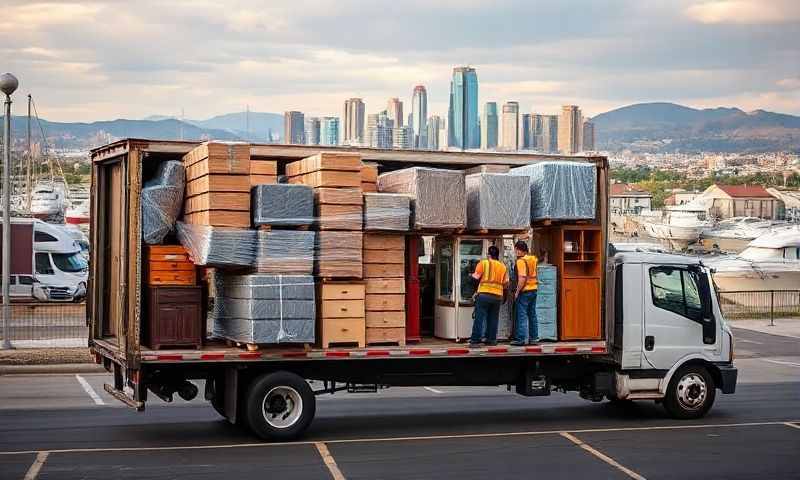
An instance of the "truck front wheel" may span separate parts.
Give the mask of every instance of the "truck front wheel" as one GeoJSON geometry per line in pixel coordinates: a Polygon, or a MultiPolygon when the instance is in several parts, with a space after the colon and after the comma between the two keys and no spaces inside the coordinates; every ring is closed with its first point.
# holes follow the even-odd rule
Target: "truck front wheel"
{"type": "Polygon", "coordinates": [[[697,365],[689,365],[678,370],[670,381],[663,403],[666,410],[675,419],[694,419],[703,417],[713,405],[715,399],[716,389],[713,378],[704,367],[697,365]]]}
{"type": "Polygon", "coordinates": [[[298,437],[307,429],[315,415],[315,396],[309,385],[302,377],[290,372],[282,371],[263,375],[254,379],[247,391],[246,402],[246,417],[249,428],[262,439],[268,440],[287,441],[298,437]]]}

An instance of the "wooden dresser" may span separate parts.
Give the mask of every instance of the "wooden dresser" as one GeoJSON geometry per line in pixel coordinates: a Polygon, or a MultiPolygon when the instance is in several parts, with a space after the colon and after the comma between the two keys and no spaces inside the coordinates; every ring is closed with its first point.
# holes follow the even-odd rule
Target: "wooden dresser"
{"type": "Polygon", "coordinates": [[[201,287],[195,286],[163,286],[161,287],[150,287],[146,290],[148,310],[148,320],[146,324],[146,339],[151,349],[160,349],[164,347],[193,347],[198,349],[202,346],[203,330],[204,323],[202,318],[201,297],[201,287]]]}

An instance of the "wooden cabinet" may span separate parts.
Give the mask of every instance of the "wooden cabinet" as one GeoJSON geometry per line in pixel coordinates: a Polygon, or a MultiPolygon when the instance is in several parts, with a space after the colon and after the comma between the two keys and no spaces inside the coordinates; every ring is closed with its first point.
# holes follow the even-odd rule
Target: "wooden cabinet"
{"type": "Polygon", "coordinates": [[[537,232],[539,249],[548,252],[550,262],[556,266],[559,278],[558,285],[558,339],[563,340],[594,340],[602,338],[602,289],[603,261],[604,257],[602,232],[598,225],[565,225],[541,228],[537,232]]]}
{"type": "Polygon", "coordinates": [[[166,347],[175,347],[190,346],[198,349],[202,346],[203,329],[200,287],[172,287],[154,287],[148,288],[147,293],[148,316],[145,330],[147,342],[152,349],[159,349],[166,347]]]}

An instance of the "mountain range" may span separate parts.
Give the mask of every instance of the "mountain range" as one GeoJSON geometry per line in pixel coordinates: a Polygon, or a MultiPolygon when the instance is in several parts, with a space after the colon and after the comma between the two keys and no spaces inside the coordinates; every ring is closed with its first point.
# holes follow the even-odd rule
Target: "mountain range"
{"type": "MultiPolygon", "coordinates": [[[[727,152],[747,152],[788,151],[800,153],[800,117],[761,110],[745,112],[737,108],[696,109],[671,103],[638,103],[594,116],[597,149],[611,152],[627,150],[638,152],[679,152],[690,153],[702,151],[727,152]]],[[[239,140],[258,142],[276,141],[283,137],[283,114],[264,112],[237,112],[217,116],[204,120],[180,120],[174,117],[154,115],[141,120],[123,119],[86,123],[53,122],[41,120],[41,129],[45,131],[50,148],[91,148],[124,137],[160,139],[173,139],[200,140],[204,139],[239,140]]],[[[13,134],[18,142],[26,136],[26,117],[17,116],[12,118],[13,134]]],[[[40,138],[39,127],[35,122],[33,128],[34,140],[40,138]]]]}

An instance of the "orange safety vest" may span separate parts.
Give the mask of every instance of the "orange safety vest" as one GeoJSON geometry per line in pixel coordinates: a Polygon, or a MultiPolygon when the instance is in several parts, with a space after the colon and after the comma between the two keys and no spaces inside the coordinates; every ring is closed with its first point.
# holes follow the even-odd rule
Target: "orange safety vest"
{"type": "Polygon", "coordinates": [[[516,261],[518,275],[522,274],[527,276],[525,285],[522,290],[523,292],[536,290],[538,289],[537,268],[538,260],[536,256],[530,255],[526,255],[516,261]]]}
{"type": "Polygon", "coordinates": [[[478,293],[486,293],[496,295],[502,297],[504,289],[504,281],[507,271],[506,266],[501,262],[491,259],[492,260],[483,259],[479,264],[481,267],[481,277],[478,289],[478,293]]]}

